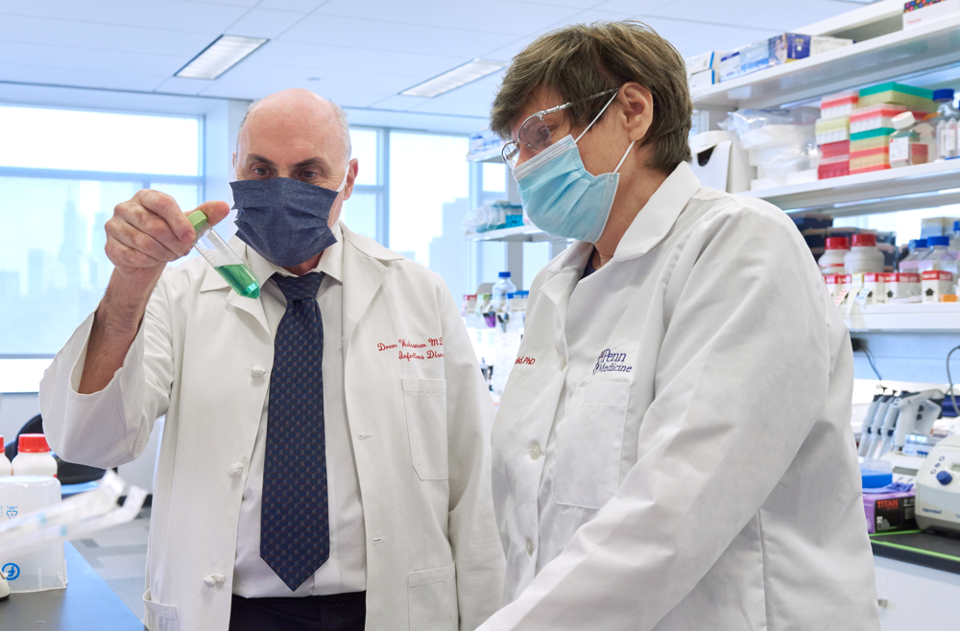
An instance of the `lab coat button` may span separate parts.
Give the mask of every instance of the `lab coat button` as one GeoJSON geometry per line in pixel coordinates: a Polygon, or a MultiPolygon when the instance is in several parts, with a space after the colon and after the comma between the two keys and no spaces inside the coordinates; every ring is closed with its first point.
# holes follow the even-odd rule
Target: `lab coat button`
{"type": "Polygon", "coordinates": [[[251,368],[253,375],[260,377],[264,376],[266,374],[266,370],[263,366],[256,365],[251,368]]]}
{"type": "Polygon", "coordinates": [[[567,366],[567,359],[565,356],[561,356],[559,362],[560,366],[560,370],[565,370],[567,366]]]}
{"type": "Polygon", "coordinates": [[[534,552],[534,545],[531,539],[528,538],[526,542],[526,550],[528,555],[532,556],[534,552]]]}
{"type": "Polygon", "coordinates": [[[233,464],[228,468],[228,475],[231,477],[236,477],[240,475],[243,470],[243,463],[237,462],[233,464]]]}
{"type": "Polygon", "coordinates": [[[531,459],[536,460],[541,456],[542,450],[541,446],[538,442],[534,442],[530,450],[530,455],[531,459]]]}
{"type": "Polygon", "coordinates": [[[221,584],[224,582],[225,578],[222,574],[213,574],[204,578],[203,582],[206,587],[212,588],[221,584]]]}

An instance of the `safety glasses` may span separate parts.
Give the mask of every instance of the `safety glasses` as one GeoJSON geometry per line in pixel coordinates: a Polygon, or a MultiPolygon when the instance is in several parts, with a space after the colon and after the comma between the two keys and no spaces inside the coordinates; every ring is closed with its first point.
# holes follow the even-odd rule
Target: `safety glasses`
{"type": "MultiPolygon", "coordinates": [[[[517,138],[506,143],[501,152],[502,158],[511,168],[515,167],[519,158],[521,145],[531,153],[536,155],[550,147],[553,143],[550,131],[543,119],[547,115],[567,109],[573,105],[573,101],[561,105],[534,113],[525,120],[518,129],[517,138]]],[[[591,96],[584,100],[592,100],[609,94],[618,92],[619,88],[615,88],[591,96]]]]}

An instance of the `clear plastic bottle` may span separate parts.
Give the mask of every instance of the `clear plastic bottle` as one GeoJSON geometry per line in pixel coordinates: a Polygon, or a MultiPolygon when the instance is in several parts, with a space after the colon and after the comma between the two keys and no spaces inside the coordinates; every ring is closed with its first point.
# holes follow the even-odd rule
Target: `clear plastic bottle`
{"type": "Polygon", "coordinates": [[[937,150],[936,159],[941,160],[955,158],[960,154],[960,148],[958,148],[958,121],[960,121],[960,111],[953,104],[955,94],[953,89],[934,90],[933,98],[938,104],[938,113],[930,122],[935,129],[937,150]]]}
{"type": "Polygon", "coordinates": [[[899,272],[904,273],[917,273],[919,260],[928,253],[927,239],[916,239],[914,248],[907,257],[900,261],[898,268],[899,272]]]}
{"type": "Polygon", "coordinates": [[[845,274],[880,273],[884,272],[884,257],[877,247],[875,234],[868,233],[854,234],[852,248],[844,255],[844,262],[845,274]]]}
{"type": "Polygon", "coordinates": [[[960,258],[960,221],[955,221],[953,224],[953,231],[950,238],[950,245],[949,247],[950,251],[957,253],[956,258],[960,258]]]}
{"type": "Polygon", "coordinates": [[[12,471],[13,475],[21,476],[28,475],[50,477],[57,478],[57,462],[53,457],[45,438],[44,434],[20,434],[18,441],[18,454],[12,462],[12,471]]]}
{"type": "Polygon", "coordinates": [[[517,291],[517,289],[510,279],[512,274],[508,271],[499,273],[499,281],[493,285],[492,292],[492,300],[491,309],[497,311],[504,311],[508,306],[507,295],[517,291]]]}
{"type": "Polygon", "coordinates": [[[0,435],[0,477],[11,476],[11,463],[7,458],[5,454],[3,449],[4,443],[2,435],[0,435]]]}
{"type": "Polygon", "coordinates": [[[202,210],[195,210],[187,216],[198,235],[193,247],[199,252],[240,296],[255,299],[260,297],[260,284],[249,268],[218,234],[212,229],[206,216],[202,210]]]}
{"type": "Polygon", "coordinates": [[[919,134],[914,128],[916,121],[912,112],[908,111],[897,115],[892,120],[896,131],[890,135],[889,148],[889,161],[891,168],[896,168],[925,163],[926,159],[927,146],[922,142],[919,134]]]}
{"type": "Polygon", "coordinates": [[[957,271],[957,260],[953,254],[949,250],[950,241],[949,237],[943,236],[935,236],[927,239],[929,250],[922,258],[918,260],[918,271],[921,272],[933,270],[940,270],[949,271],[956,275],[957,271]]]}
{"type": "Polygon", "coordinates": [[[849,252],[849,242],[847,237],[828,237],[826,240],[826,250],[818,261],[821,271],[824,276],[830,275],[845,274],[844,256],[849,252]]]}

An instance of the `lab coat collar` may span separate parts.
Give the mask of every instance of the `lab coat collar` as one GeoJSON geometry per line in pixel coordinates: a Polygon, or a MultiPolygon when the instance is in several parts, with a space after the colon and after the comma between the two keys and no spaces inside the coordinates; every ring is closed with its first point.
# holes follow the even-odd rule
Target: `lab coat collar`
{"type": "Polygon", "coordinates": [[[345,352],[348,352],[353,333],[385,279],[387,272],[386,261],[403,260],[402,256],[383,247],[371,239],[355,234],[344,225],[343,274],[350,281],[343,283],[343,337],[345,352]]]}
{"type": "Polygon", "coordinates": [[[654,193],[643,208],[637,215],[619,243],[613,257],[612,262],[629,260],[644,255],[659,244],[672,228],[682,212],[693,196],[701,187],[701,183],[686,162],[681,162],[654,193]]]}

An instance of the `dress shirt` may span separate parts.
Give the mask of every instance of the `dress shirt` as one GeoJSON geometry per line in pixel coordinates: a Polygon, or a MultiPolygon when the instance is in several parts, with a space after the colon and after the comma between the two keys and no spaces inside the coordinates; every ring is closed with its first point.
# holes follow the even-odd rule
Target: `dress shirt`
{"type": "MultiPolygon", "coordinates": [[[[316,268],[309,273],[325,274],[317,296],[323,325],[323,350],[324,424],[326,443],[330,544],[329,559],[293,593],[260,557],[261,498],[268,417],[269,395],[265,398],[240,510],[233,587],[233,593],[246,598],[265,597],[294,597],[357,592],[366,590],[366,565],[365,532],[357,469],[350,436],[345,405],[342,330],[342,232],[338,223],[333,230],[338,242],[325,250],[316,268]]],[[[274,337],[286,308],[286,300],[276,283],[269,279],[274,273],[293,277],[290,272],[274,265],[248,247],[248,262],[255,276],[261,280],[261,299],[266,320],[274,337]]]]}

